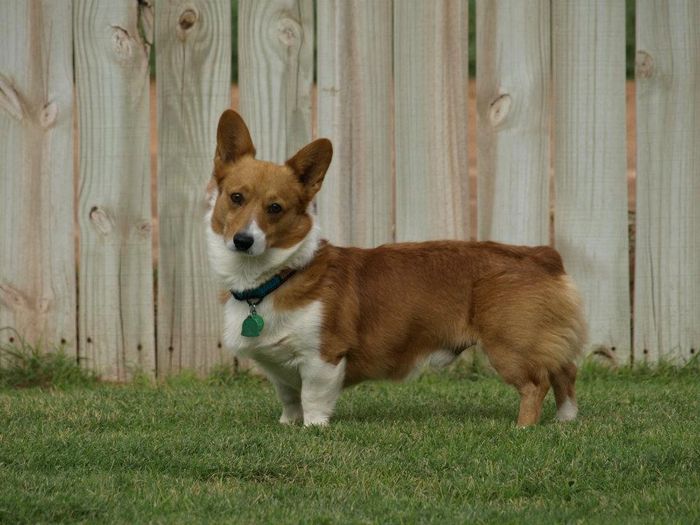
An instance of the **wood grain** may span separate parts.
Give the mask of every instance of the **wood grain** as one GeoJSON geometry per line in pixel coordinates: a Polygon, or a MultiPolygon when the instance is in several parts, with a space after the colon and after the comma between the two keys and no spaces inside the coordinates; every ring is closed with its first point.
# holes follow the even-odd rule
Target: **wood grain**
{"type": "Polygon", "coordinates": [[[79,323],[80,353],[82,362],[108,380],[126,380],[136,372],[151,374],[155,372],[153,263],[152,265],[149,153],[150,136],[149,119],[149,82],[148,59],[152,13],[147,5],[134,2],[105,2],[97,0],[75,0],[74,7],[75,57],[80,146],[80,188],[78,218],[80,229],[79,323]]]}
{"type": "Polygon", "coordinates": [[[629,363],[631,354],[630,328],[631,310],[630,304],[625,119],[625,34],[621,30],[625,23],[625,4],[623,0],[609,2],[565,1],[553,2],[553,66],[554,106],[553,110],[555,191],[555,245],[563,256],[567,270],[573,277],[583,295],[588,322],[591,348],[605,346],[621,365],[629,363]]]}
{"type": "Polygon", "coordinates": [[[549,165],[550,53],[550,3],[545,0],[477,0],[477,138],[478,166],[478,235],[480,239],[522,244],[547,244],[549,238],[548,227],[549,199],[548,195],[549,165]]]}
{"type": "Polygon", "coordinates": [[[400,241],[416,241],[440,238],[469,238],[469,202],[467,136],[468,46],[468,2],[464,0],[449,0],[441,2],[426,2],[422,0],[394,2],[394,60],[396,188],[396,238],[400,241]]]}
{"type": "Polygon", "coordinates": [[[156,46],[158,129],[158,209],[159,227],[158,304],[157,314],[158,328],[157,356],[159,375],[167,375],[185,369],[195,370],[201,374],[209,372],[213,366],[232,360],[230,352],[222,348],[221,339],[223,324],[216,284],[208,263],[204,234],[205,188],[211,175],[213,155],[216,143],[216,128],[219,116],[230,104],[231,52],[231,18],[230,3],[226,0],[160,0],[156,5],[156,46]]]}
{"type": "Polygon", "coordinates": [[[238,41],[240,104],[241,113],[249,127],[257,152],[257,158],[282,163],[311,140],[311,85],[313,78],[313,0],[275,0],[262,2],[255,0],[240,0],[238,16],[238,41]]]}
{"type": "MultiPolygon", "coordinates": [[[[255,0],[240,0],[238,6],[238,43],[240,102],[240,110],[250,130],[257,152],[257,158],[274,162],[282,163],[311,140],[311,86],[313,78],[313,51],[314,47],[313,0],[271,0],[263,2],[255,0]]],[[[240,360],[239,365],[241,369],[249,369],[253,364],[247,360],[240,360]]]]}
{"type": "Polygon", "coordinates": [[[637,54],[636,58],[637,100],[637,198],[634,361],[656,362],[660,360],[684,362],[700,351],[700,151],[700,3],[692,0],[678,0],[671,2],[656,0],[637,1],[637,54]]]}
{"type": "Polygon", "coordinates": [[[333,141],[334,157],[318,198],[318,215],[325,236],[334,243],[342,245],[373,246],[392,241],[394,236],[392,73],[392,2],[388,0],[319,0],[317,17],[318,39],[318,134],[333,141]]]}
{"type": "Polygon", "coordinates": [[[71,1],[20,1],[2,0],[0,4],[0,31],[3,49],[0,55],[0,194],[4,203],[0,207],[0,328],[15,329],[0,331],[0,343],[18,342],[18,334],[32,344],[41,343],[46,350],[62,345],[67,353],[77,355],[76,328],[75,253],[73,223],[73,160],[72,155],[73,81],[71,1]]]}

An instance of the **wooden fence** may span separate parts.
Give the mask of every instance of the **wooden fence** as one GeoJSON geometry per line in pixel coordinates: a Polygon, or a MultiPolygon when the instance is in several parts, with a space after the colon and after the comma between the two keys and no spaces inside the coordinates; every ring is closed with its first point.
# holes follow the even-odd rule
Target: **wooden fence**
{"type": "MultiPolygon", "coordinates": [[[[520,243],[552,243],[562,252],[566,265],[584,293],[592,347],[606,347],[620,363],[688,360],[700,347],[700,3],[693,0],[638,0],[636,11],[636,218],[628,230],[625,86],[625,1],[617,0],[478,0],[476,7],[477,49],[476,114],[468,112],[468,0],[239,0],[238,7],[239,108],[249,124],[260,157],[280,162],[315,135],[332,138],[336,154],[316,207],[327,237],[338,243],[371,246],[390,241],[469,237],[475,204],[478,238],[520,243]],[[477,196],[470,191],[468,152],[476,146],[478,158],[477,196]],[[630,231],[634,232],[636,261],[630,274],[630,231]],[[467,137],[469,119],[476,119],[476,142],[467,137]],[[317,96],[316,119],[312,119],[312,96],[317,96]],[[315,50],[317,90],[313,90],[315,50]]],[[[163,375],[187,368],[203,372],[230,358],[220,342],[222,322],[203,242],[203,189],[210,175],[218,115],[231,104],[231,3],[227,0],[0,0],[0,327],[14,327],[26,340],[59,343],[107,379],[125,380],[135,371],[163,375]],[[152,249],[150,146],[157,139],[157,250],[152,249]],[[149,51],[155,42],[157,136],[150,136],[149,51]]],[[[18,336],[7,330],[0,332],[2,343],[18,336]]]]}

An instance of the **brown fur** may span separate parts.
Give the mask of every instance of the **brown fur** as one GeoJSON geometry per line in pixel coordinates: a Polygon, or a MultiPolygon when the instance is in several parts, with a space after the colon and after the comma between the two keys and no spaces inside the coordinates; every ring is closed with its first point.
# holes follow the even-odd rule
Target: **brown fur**
{"type": "MultiPolygon", "coordinates": [[[[386,245],[374,249],[340,248],[323,242],[310,264],[295,275],[271,296],[278,310],[295,309],[317,300],[324,304],[320,352],[326,361],[336,363],[346,358],[346,385],[369,379],[403,379],[424,358],[440,348],[458,352],[478,341],[498,373],[519,391],[521,398],[518,425],[529,425],[538,421],[543,400],[552,385],[558,407],[568,398],[574,401],[575,363],[585,339],[585,328],[579,296],[564,269],[560,255],[553,248],[512,246],[491,242],[435,241],[386,245]]],[[[214,176],[221,190],[212,219],[212,229],[229,237],[254,216],[273,246],[286,247],[297,243],[308,233],[311,223],[305,208],[319,188],[330,159],[330,143],[319,146],[317,140],[282,166],[254,159],[254,149],[249,139],[241,140],[243,122],[231,117],[231,125],[237,128],[233,152],[219,144],[214,176]],[[266,217],[265,210],[271,201],[279,202],[285,209],[284,217],[266,217]],[[246,209],[232,204],[228,196],[234,192],[246,193],[246,209]]]]}
{"type": "Polygon", "coordinates": [[[419,361],[437,349],[446,348],[457,352],[479,341],[492,364],[504,380],[517,388],[522,398],[519,425],[533,424],[538,420],[542,401],[552,382],[559,407],[567,396],[574,400],[575,362],[585,338],[585,325],[578,296],[563,268],[558,254],[549,247],[512,247],[490,242],[484,243],[438,241],[387,245],[373,249],[341,248],[327,244],[320,248],[311,264],[282,287],[274,296],[275,308],[292,309],[319,299],[324,306],[321,353],[332,364],[346,357],[346,385],[368,379],[401,379],[410,373],[419,361]]]}

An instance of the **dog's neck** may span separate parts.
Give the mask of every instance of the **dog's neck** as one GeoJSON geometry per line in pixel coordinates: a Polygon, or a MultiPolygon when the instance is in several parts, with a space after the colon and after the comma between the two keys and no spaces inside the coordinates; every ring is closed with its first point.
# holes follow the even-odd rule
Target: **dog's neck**
{"type": "Polygon", "coordinates": [[[226,247],[220,235],[216,234],[207,227],[210,258],[214,271],[227,289],[241,291],[256,288],[276,274],[286,268],[297,270],[304,268],[311,262],[320,243],[320,230],[315,219],[312,215],[312,225],[307,235],[297,244],[289,248],[269,248],[263,254],[256,256],[233,252],[226,247]]]}

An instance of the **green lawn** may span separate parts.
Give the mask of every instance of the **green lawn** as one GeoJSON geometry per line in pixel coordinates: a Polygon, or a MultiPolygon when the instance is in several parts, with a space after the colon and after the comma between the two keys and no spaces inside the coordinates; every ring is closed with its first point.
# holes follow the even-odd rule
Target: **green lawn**
{"type": "Polygon", "coordinates": [[[276,422],[279,410],[270,386],[260,379],[243,375],[220,384],[183,379],[159,386],[83,386],[61,390],[0,389],[0,523],[74,522],[249,523],[322,523],[627,522],[700,523],[700,373],[696,368],[677,371],[612,373],[587,369],[579,379],[580,420],[570,424],[553,423],[554,401],[548,397],[543,424],[523,431],[514,427],[517,401],[514,391],[492,378],[477,376],[466,369],[430,375],[405,384],[367,383],[343,393],[332,425],[324,429],[281,426],[276,422]]]}

